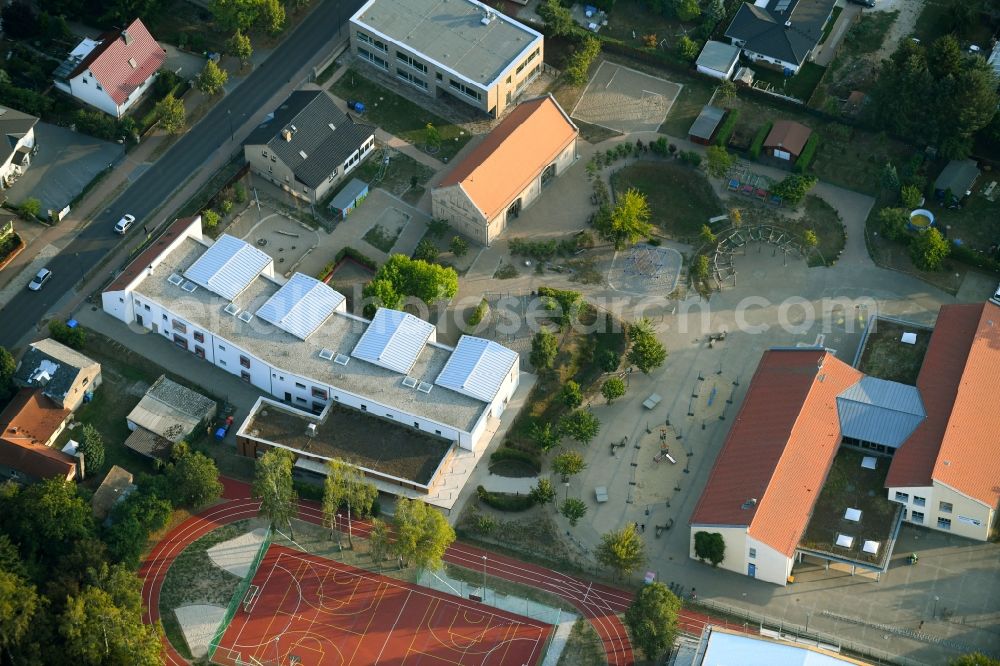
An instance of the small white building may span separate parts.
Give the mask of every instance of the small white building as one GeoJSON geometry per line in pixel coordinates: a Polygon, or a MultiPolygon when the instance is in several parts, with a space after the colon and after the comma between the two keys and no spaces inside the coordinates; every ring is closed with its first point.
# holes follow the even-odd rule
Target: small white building
{"type": "Polygon", "coordinates": [[[577,156],[576,143],[579,130],[551,95],[524,101],[516,107],[460,162],[455,165],[432,192],[432,209],[434,218],[446,220],[462,233],[487,246],[538,197],[549,183],[573,164],[577,156]]]}
{"type": "Polygon", "coordinates": [[[0,191],[10,186],[21,176],[25,173],[31,162],[31,156],[36,148],[34,128],[38,121],[38,118],[7,107],[0,106],[0,135],[3,141],[0,145],[0,191]]]}
{"type": "Polygon", "coordinates": [[[122,118],[150,87],[165,59],[165,53],[140,20],[136,19],[123,31],[106,33],[97,40],[86,38],[72,50],[68,57],[54,73],[54,83],[56,88],[116,118],[122,118]]]}
{"type": "Polygon", "coordinates": [[[178,220],[151,247],[137,257],[102,293],[103,310],[121,321],[140,326],[295,407],[318,414],[334,402],[452,441],[469,451],[487,443],[520,380],[519,354],[492,342],[464,335],[455,349],[437,342],[434,326],[411,315],[383,309],[371,321],[346,313],[346,297],[316,279],[297,273],[286,281],[274,274],[272,258],[246,242],[224,234],[211,245],[202,237],[200,216],[178,220]]]}
{"type": "Polygon", "coordinates": [[[740,49],[735,46],[721,42],[708,40],[696,62],[697,71],[711,77],[724,80],[731,79],[739,58],[740,49]]]}

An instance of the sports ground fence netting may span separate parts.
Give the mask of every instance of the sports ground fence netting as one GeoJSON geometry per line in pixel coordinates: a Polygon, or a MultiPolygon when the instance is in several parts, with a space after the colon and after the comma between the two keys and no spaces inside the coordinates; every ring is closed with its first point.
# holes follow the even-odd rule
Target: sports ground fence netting
{"type": "Polygon", "coordinates": [[[212,659],[230,623],[238,610],[240,605],[246,601],[247,594],[250,590],[251,583],[272,541],[273,535],[272,529],[269,525],[262,542],[250,565],[246,574],[237,587],[224,616],[210,642],[207,657],[208,661],[212,659]]]}

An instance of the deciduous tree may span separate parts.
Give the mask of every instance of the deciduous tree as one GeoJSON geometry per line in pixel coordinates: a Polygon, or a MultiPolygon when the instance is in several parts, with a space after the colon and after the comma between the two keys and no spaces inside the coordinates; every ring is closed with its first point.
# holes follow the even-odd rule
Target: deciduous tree
{"type": "Polygon", "coordinates": [[[700,242],[705,245],[712,247],[716,245],[718,239],[707,224],[706,225],[702,225],[699,237],[700,242]]]}
{"type": "Polygon", "coordinates": [[[291,519],[297,515],[297,503],[298,497],[292,482],[293,455],[287,449],[273,448],[257,459],[251,496],[261,502],[259,513],[268,519],[272,528],[287,526],[293,539],[294,535],[291,519]]]}
{"type": "Polygon", "coordinates": [[[908,214],[904,209],[898,208],[882,208],[876,214],[875,221],[879,232],[886,238],[890,240],[897,240],[905,237],[908,218],[908,214]]]}
{"type": "Polygon", "coordinates": [[[530,436],[537,447],[541,452],[546,452],[558,444],[560,437],[557,429],[553,427],[551,423],[539,421],[535,420],[530,427],[530,436]]]}
{"type": "Polygon", "coordinates": [[[661,366],[666,359],[667,353],[664,347],[654,336],[650,323],[646,320],[641,320],[629,326],[630,348],[627,355],[628,361],[646,374],[661,366]]]}
{"type": "Polygon", "coordinates": [[[634,642],[643,652],[648,660],[655,661],[672,645],[678,633],[678,615],[682,604],[677,596],[659,581],[642,586],[630,607],[625,611],[625,623],[629,628],[634,642]]]}
{"type": "Polygon", "coordinates": [[[186,115],[184,106],[182,100],[175,98],[172,92],[156,103],[154,110],[155,115],[160,126],[164,131],[170,134],[180,134],[184,129],[186,122],[186,115]]]}
{"type": "Polygon", "coordinates": [[[590,410],[577,410],[560,418],[558,428],[561,433],[584,445],[588,444],[596,437],[600,430],[600,421],[590,410]]]}
{"type": "Polygon", "coordinates": [[[586,467],[586,463],[583,456],[578,452],[570,450],[566,450],[553,457],[552,462],[552,469],[564,479],[566,479],[583,471],[586,467]]]}
{"type": "Polygon", "coordinates": [[[619,199],[614,208],[610,211],[610,215],[595,219],[595,224],[602,236],[613,243],[617,249],[621,250],[641,239],[649,237],[653,231],[653,225],[649,222],[651,214],[646,195],[631,187],[619,199]]]}
{"type": "Polygon", "coordinates": [[[204,93],[208,95],[214,95],[220,91],[228,80],[228,73],[219,67],[214,60],[209,59],[206,62],[201,73],[196,77],[196,86],[204,93]]]}
{"type": "Polygon", "coordinates": [[[455,532],[441,513],[420,500],[411,500],[400,498],[397,502],[393,523],[396,535],[395,550],[407,567],[411,561],[420,568],[439,569],[442,565],[442,558],[446,549],[455,539],[455,532]]]}
{"type": "Polygon", "coordinates": [[[412,259],[402,254],[393,254],[378,270],[372,283],[366,286],[363,294],[367,297],[373,296],[371,285],[380,280],[387,280],[392,286],[395,293],[402,297],[414,297],[429,305],[444,300],[450,300],[458,290],[458,276],[454,269],[416,259],[412,259]]]}
{"type": "Polygon", "coordinates": [[[772,187],[771,192],[776,195],[782,198],[783,201],[791,205],[797,205],[814,186],[817,182],[816,177],[799,174],[791,174],[772,187]]]}
{"type": "Polygon", "coordinates": [[[910,246],[911,257],[917,267],[923,270],[932,271],[940,270],[951,249],[950,243],[946,240],[936,228],[931,227],[919,233],[910,246]]]}
{"type": "Polygon", "coordinates": [[[635,525],[631,523],[619,530],[611,531],[602,535],[601,542],[595,551],[595,555],[599,563],[616,571],[617,574],[628,576],[645,562],[644,545],[635,525]]]}
{"type": "Polygon", "coordinates": [[[579,520],[583,518],[587,512],[587,505],[579,499],[575,498],[567,498],[560,506],[560,513],[567,518],[571,526],[576,526],[579,520]]]}
{"type": "Polygon", "coordinates": [[[710,175],[717,177],[722,177],[731,167],[734,161],[733,156],[727,152],[725,148],[721,146],[711,146],[706,149],[706,169],[710,175]]]}
{"type": "Polygon", "coordinates": [[[591,35],[586,35],[577,48],[571,55],[564,69],[564,73],[570,83],[574,85],[582,85],[587,82],[591,66],[600,53],[601,47],[600,41],[591,35]]]}
{"type": "Polygon", "coordinates": [[[230,54],[238,59],[243,67],[246,67],[250,62],[253,52],[250,37],[237,29],[227,43],[227,48],[230,54]]]}
{"type": "Polygon", "coordinates": [[[29,631],[40,604],[40,599],[35,587],[23,578],[15,573],[0,569],[0,645],[9,658],[14,647],[19,645],[29,631]]]}
{"type": "Polygon", "coordinates": [[[220,497],[223,489],[215,462],[203,453],[190,450],[185,443],[181,442],[174,445],[172,453],[172,462],[167,466],[166,475],[170,483],[170,496],[175,505],[197,508],[207,505],[220,497]]]}
{"type": "Polygon", "coordinates": [[[378,518],[372,518],[369,533],[369,551],[373,561],[380,566],[392,550],[392,545],[390,533],[388,525],[382,520],[378,518]]]}
{"type": "Polygon", "coordinates": [[[358,468],[340,459],[332,459],[327,462],[327,475],[324,481],[324,492],[322,504],[324,523],[337,533],[339,543],[339,532],[337,528],[337,514],[341,506],[346,506],[349,548],[353,549],[352,511],[362,516],[370,514],[373,505],[378,495],[376,487],[368,481],[358,468]]]}
{"type": "Polygon", "coordinates": [[[574,29],[575,25],[570,10],[559,2],[559,0],[542,0],[537,7],[537,13],[543,20],[547,30],[547,34],[551,37],[555,37],[570,34],[574,29]]]}
{"type": "Polygon", "coordinates": [[[545,330],[541,330],[534,335],[529,360],[533,367],[538,371],[550,370],[552,367],[558,352],[558,340],[554,334],[545,330]]]}
{"type": "Polygon", "coordinates": [[[613,377],[608,379],[602,384],[601,391],[602,395],[607,401],[608,406],[615,400],[625,395],[626,389],[626,384],[621,378],[613,377]]]}
{"type": "Polygon", "coordinates": [[[534,487],[529,491],[529,496],[535,504],[544,504],[552,502],[555,498],[556,492],[550,480],[546,478],[540,478],[534,487]]]}
{"type": "Polygon", "coordinates": [[[704,254],[697,255],[692,264],[692,273],[696,280],[704,280],[708,278],[710,274],[710,262],[708,256],[704,254]]]}
{"type": "Polygon", "coordinates": [[[468,251],[468,244],[463,237],[455,235],[451,240],[449,244],[449,248],[456,257],[462,257],[466,255],[468,251]]]}
{"type": "Polygon", "coordinates": [[[563,386],[560,395],[560,399],[563,404],[570,409],[575,409],[581,405],[583,401],[583,397],[581,389],[578,383],[572,380],[568,380],[563,386]]]}

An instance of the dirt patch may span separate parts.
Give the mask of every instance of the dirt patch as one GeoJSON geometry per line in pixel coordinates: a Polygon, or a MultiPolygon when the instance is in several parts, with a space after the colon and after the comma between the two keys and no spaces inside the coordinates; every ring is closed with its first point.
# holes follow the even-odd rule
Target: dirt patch
{"type": "Polygon", "coordinates": [[[360,302],[363,286],[373,279],[375,273],[365,266],[350,258],[346,257],[335,267],[328,283],[333,288],[347,297],[347,308],[349,312],[355,312],[355,303],[360,302]]]}
{"type": "Polygon", "coordinates": [[[601,666],[606,663],[607,657],[600,639],[592,625],[587,621],[581,618],[576,621],[558,662],[558,666],[601,666]]]}

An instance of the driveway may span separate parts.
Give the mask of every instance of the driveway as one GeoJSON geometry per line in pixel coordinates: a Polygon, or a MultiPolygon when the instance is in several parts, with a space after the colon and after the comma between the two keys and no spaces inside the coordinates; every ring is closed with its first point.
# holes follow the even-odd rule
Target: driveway
{"type": "Polygon", "coordinates": [[[844,8],[834,25],[828,38],[820,47],[814,58],[815,64],[826,67],[832,62],[842,41],[848,30],[861,12],[860,5],[848,4],[844,8]]]}
{"type": "Polygon", "coordinates": [[[41,122],[34,127],[38,149],[27,172],[7,192],[8,200],[16,205],[31,197],[39,199],[42,203],[42,210],[61,210],[89,184],[98,174],[124,155],[124,150],[121,145],[74,132],[67,128],[41,122]]]}

